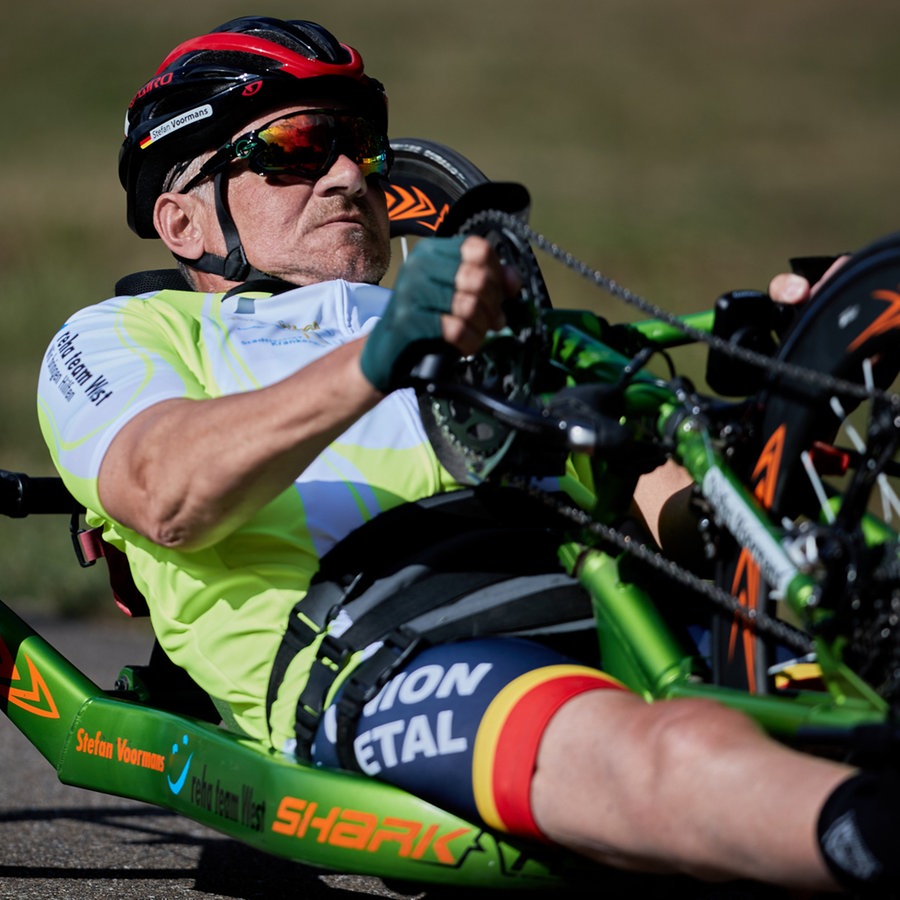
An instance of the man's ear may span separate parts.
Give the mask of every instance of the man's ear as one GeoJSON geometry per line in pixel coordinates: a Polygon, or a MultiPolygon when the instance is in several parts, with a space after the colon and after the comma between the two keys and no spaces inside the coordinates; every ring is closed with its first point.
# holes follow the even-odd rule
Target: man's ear
{"type": "Polygon", "coordinates": [[[195,196],[173,192],[165,192],[157,198],[154,208],[153,221],[157,232],[170,251],[177,256],[187,259],[199,259],[206,250],[206,209],[195,196]]]}

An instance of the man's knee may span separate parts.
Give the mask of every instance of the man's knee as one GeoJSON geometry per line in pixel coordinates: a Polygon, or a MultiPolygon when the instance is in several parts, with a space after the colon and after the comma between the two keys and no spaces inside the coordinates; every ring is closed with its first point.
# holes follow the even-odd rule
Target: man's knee
{"type": "Polygon", "coordinates": [[[759,728],[744,715],[712,701],[693,699],[664,701],[648,704],[633,694],[622,692],[596,692],[578,697],[561,709],[545,733],[533,782],[535,797],[563,797],[575,784],[579,793],[593,794],[609,803],[611,797],[635,810],[658,807],[671,789],[682,790],[687,779],[701,780],[705,771],[729,758],[731,750],[760,735],[759,728]]]}
{"type": "Polygon", "coordinates": [[[701,699],[683,699],[657,702],[647,707],[641,737],[648,751],[666,761],[680,764],[699,758],[714,760],[723,756],[732,747],[744,745],[749,736],[757,736],[761,733],[757,725],[743,714],[714,701],[701,699]]]}
{"type": "Polygon", "coordinates": [[[748,735],[760,735],[758,727],[743,714],[710,700],[700,699],[683,699],[646,703],[635,695],[624,692],[593,692],[576,698],[560,710],[545,737],[547,756],[554,756],[556,744],[568,754],[583,746],[592,758],[608,751],[612,756],[628,752],[630,760],[648,753],[668,760],[716,753],[743,742],[748,735]]]}
{"type": "Polygon", "coordinates": [[[580,849],[603,861],[618,864],[644,864],[656,852],[662,860],[664,852],[653,848],[661,837],[680,848],[686,839],[682,836],[684,797],[703,795],[710,783],[707,778],[718,764],[727,767],[731,749],[759,734],[757,727],[743,715],[711,701],[690,699],[646,703],[635,695],[622,692],[597,692],[576,698],[561,709],[546,731],[532,785],[532,807],[540,829],[550,838],[580,849]]]}

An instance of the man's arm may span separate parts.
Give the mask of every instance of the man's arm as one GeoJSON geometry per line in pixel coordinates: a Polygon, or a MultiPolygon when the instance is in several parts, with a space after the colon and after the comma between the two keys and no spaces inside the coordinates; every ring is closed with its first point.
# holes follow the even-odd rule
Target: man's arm
{"type": "MultiPolygon", "coordinates": [[[[118,522],[161,545],[189,550],[211,545],[239,525],[262,506],[284,491],[318,454],[383,397],[360,362],[366,340],[351,341],[277,383],[250,393],[201,400],[171,399],[144,410],[120,430],[106,452],[99,473],[99,494],[106,512],[118,522]]],[[[380,355],[370,353],[370,366],[388,373],[394,368],[390,354],[400,355],[415,340],[442,338],[463,355],[475,351],[488,331],[503,326],[502,302],[516,286],[483,238],[469,238],[444,260],[443,288],[447,296],[439,312],[431,311],[433,333],[424,333],[420,315],[422,269],[434,266],[424,253],[408,265],[412,277],[399,277],[391,303],[394,316],[383,320],[369,336],[380,355]]]]}
{"type": "Polygon", "coordinates": [[[126,424],[111,443],[99,471],[99,494],[105,509],[112,518],[163,546],[193,549],[213,543],[292,484],[297,475],[333,440],[382,398],[358,368],[363,340],[356,340],[337,349],[276,384],[255,391],[206,400],[172,399],[153,405],[126,424]]]}

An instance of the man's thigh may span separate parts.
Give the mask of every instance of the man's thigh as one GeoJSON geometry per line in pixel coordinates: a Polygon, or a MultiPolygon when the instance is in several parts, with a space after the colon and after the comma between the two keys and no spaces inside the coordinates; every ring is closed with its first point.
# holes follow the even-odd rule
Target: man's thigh
{"type": "MultiPolygon", "coordinates": [[[[540,837],[530,809],[530,785],[541,737],[554,713],[567,701],[587,691],[623,689],[619,683],[595,669],[575,663],[558,652],[536,642],[510,638],[490,638],[433,646],[422,651],[391,679],[361,713],[353,743],[354,756],[363,771],[454,811],[504,831],[540,837]]],[[[326,712],[315,743],[313,757],[316,764],[337,767],[335,706],[326,712]]]]}

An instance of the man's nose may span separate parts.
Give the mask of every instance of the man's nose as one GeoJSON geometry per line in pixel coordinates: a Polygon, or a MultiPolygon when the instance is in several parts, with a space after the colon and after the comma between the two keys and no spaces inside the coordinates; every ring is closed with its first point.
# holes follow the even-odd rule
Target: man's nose
{"type": "Polygon", "coordinates": [[[367,187],[367,182],[358,164],[345,154],[340,154],[326,173],[320,177],[316,184],[316,190],[325,193],[344,193],[354,196],[365,194],[367,187]]]}

